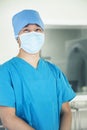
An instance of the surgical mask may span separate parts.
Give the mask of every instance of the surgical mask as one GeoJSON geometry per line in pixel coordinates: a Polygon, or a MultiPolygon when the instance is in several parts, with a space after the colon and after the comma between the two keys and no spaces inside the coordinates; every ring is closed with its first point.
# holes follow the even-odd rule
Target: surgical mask
{"type": "Polygon", "coordinates": [[[44,43],[44,34],[42,33],[36,32],[32,31],[34,32],[24,33],[20,35],[19,36],[21,43],[21,48],[25,50],[27,52],[32,54],[36,53],[40,51],[44,43]]]}

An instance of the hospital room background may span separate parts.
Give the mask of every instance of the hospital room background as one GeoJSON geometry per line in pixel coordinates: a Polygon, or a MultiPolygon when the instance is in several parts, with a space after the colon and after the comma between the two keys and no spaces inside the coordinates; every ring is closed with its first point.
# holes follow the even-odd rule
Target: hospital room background
{"type": "MultiPolygon", "coordinates": [[[[46,38],[44,47],[43,48],[40,53],[41,57],[54,63],[59,67],[60,67],[67,77],[73,89],[77,94],[77,97],[71,102],[70,103],[72,111],[73,116],[72,125],[72,130],[87,130],[87,78],[87,1],[85,0],[60,0],[62,1],[56,0],[43,0],[45,1],[37,0],[39,1],[34,0],[30,1],[31,0],[7,0],[9,1],[4,0],[0,2],[0,64],[1,64],[13,57],[17,55],[18,49],[18,45],[15,40],[11,21],[12,15],[14,14],[22,9],[35,9],[39,11],[45,24],[45,38],[46,38]]],[[[1,124],[0,126],[0,130],[4,130],[3,126],[1,124]]]]}

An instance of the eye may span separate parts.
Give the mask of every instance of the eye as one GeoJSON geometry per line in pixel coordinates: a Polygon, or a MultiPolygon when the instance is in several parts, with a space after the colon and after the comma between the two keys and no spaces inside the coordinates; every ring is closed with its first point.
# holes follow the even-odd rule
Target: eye
{"type": "Polygon", "coordinates": [[[22,31],[26,33],[30,32],[29,29],[25,29],[22,31]]]}
{"type": "Polygon", "coordinates": [[[36,30],[35,28],[35,32],[42,32],[42,29],[41,28],[37,28],[36,30]]]}

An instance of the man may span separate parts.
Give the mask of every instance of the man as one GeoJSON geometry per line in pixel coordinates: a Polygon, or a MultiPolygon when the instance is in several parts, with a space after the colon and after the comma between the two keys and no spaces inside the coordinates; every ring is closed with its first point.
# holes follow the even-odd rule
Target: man
{"type": "Polygon", "coordinates": [[[50,63],[40,58],[39,53],[44,43],[44,26],[43,21],[42,21],[38,12],[34,10],[24,10],[14,15],[12,20],[15,36],[19,45],[19,52],[17,56],[11,59],[0,66],[0,117],[5,128],[9,130],[70,130],[71,126],[71,112],[70,107],[68,102],[75,97],[75,94],[71,88],[66,78],[59,68],[53,64],[50,63]]]}

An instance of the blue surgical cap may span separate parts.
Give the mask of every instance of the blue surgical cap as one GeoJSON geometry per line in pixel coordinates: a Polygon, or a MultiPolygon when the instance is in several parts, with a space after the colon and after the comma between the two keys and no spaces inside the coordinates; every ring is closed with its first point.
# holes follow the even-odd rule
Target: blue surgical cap
{"type": "Polygon", "coordinates": [[[16,38],[17,38],[19,33],[22,29],[24,27],[29,24],[35,24],[39,25],[44,31],[44,24],[38,12],[34,10],[24,10],[22,11],[21,11],[13,16],[12,21],[14,32],[16,38]]]}

